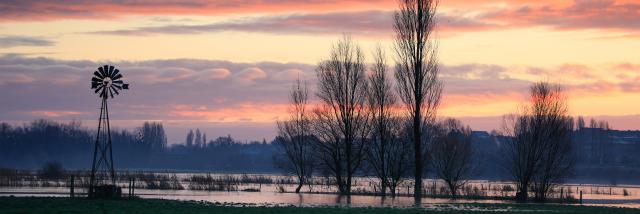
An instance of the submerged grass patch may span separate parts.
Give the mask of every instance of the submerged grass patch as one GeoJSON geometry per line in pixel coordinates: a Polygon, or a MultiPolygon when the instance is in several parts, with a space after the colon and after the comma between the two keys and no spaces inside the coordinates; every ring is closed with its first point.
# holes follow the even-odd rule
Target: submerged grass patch
{"type": "Polygon", "coordinates": [[[95,200],[83,198],[26,197],[0,197],[0,213],[149,213],[153,214],[166,213],[273,213],[281,214],[298,213],[408,213],[526,213],[640,213],[639,209],[582,206],[568,205],[536,204],[482,204],[478,203],[458,204],[438,204],[425,208],[376,208],[362,207],[358,208],[338,207],[306,207],[284,206],[257,206],[249,204],[240,204],[226,205],[217,203],[190,201],[182,201],[150,199],[95,200]]]}

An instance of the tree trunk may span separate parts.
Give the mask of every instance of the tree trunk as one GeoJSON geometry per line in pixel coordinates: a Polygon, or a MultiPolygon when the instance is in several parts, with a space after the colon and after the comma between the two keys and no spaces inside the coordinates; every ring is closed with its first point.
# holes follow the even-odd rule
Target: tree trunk
{"type": "Polygon", "coordinates": [[[386,196],[386,190],[387,186],[386,185],[386,181],[382,180],[381,183],[381,194],[382,196],[386,196]]]}
{"type": "Polygon", "coordinates": [[[453,199],[457,198],[456,197],[456,190],[455,185],[454,185],[450,183],[448,183],[448,184],[450,191],[452,200],[453,199]]]}
{"type": "Polygon", "coordinates": [[[296,193],[300,193],[300,191],[303,185],[303,183],[304,182],[300,181],[298,186],[295,191],[296,193]]]}
{"type": "Polygon", "coordinates": [[[351,194],[351,190],[352,174],[350,173],[348,173],[347,178],[346,189],[345,193],[346,195],[350,195],[351,194]]]}
{"type": "Polygon", "coordinates": [[[345,193],[344,180],[343,182],[342,175],[342,169],[341,164],[343,164],[339,161],[336,161],[336,173],[335,171],[336,177],[336,182],[338,186],[339,193],[342,195],[345,193]]]}
{"type": "Polygon", "coordinates": [[[419,106],[417,111],[415,116],[414,114],[413,129],[414,127],[414,140],[413,138],[414,144],[415,170],[414,181],[414,198],[418,203],[421,198],[422,194],[422,174],[423,164],[422,159],[421,136],[420,113],[419,106]]]}
{"type": "Polygon", "coordinates": [[[544,184],[540,184],[542,185],[537,185],[539,186],[537,190],[536,188],[535,195],[535,201],[538,202],[545,202],[546,200],[546,198],[545,193],[547,192],[546,188],[544,184]]]}
{"type": "Polygon", "coordinates": [[[394,198],[396,197],[396,184],[395,186],[392,182],[390,187],[389,185],[389,189],[391,192],[391,197],[394,198]]]}
{"type": "MultiPolygon", "coordinates": [[[[353,173],[352,172],[352,167],[353,169],[352,162],[352,156],[353,140],[351,137],[347,137],[346,148],[346,155],[347,171],[346,169],[347,175],[346,189],[345,193],[346,195],[350,195],[351,191],[351,185],[353,173]]],[[[347,136],[351,136],[351,133],[350,128],[347,127],[347,136]]]]}
{"type": "Polygon", "coordinates": [[[516,200],[520,202],[524,202],[527,201],[528,196],[528,185],[524,185],[520,187],[519,190],[516,194],[516,200]]]}

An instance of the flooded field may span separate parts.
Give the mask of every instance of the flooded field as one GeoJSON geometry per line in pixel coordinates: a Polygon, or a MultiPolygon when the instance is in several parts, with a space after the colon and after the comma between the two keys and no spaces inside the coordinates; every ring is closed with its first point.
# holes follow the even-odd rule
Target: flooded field
{"type": "MultiPolygon", "coordinates": [[[[411,182],[406,182],[396,191],[400,194],[396,198],[376,196],[377,190],[375,179],[366,177],[358,177],[353,188],[354,195],[350,197],[342,197],[335,194],[336,190],[331,184],[331,180],[324,178],[313,178],[313,184],[304,187],[301,194],[292,193],[296,187],[295,180],[290,177],[266,174],[220,174],[198,173],[149,173],[145,174],[125,174],[135,178],[135,195],[144,198],[156,198],[163,199],[204,201],[217,203],[267,205],[324,206],[384,207],[388,206],[399,207],[410,207],[415,205],[412,197],[406,194],[413,191],[411,182]]],[[[514,203],[509,200],[497,200],[502,197],[512,197],[515,193],[515,186],[507,182],[502,182],[475,180],[470,182],[461,191],[460,195],[470,198],[485,198],[476,200],[462,199],[453,200],[442,197],[447,194],[444,184],[435,180],[424,179],[426,196],[422,202],[423,207],[446,203],[514,203]]],[[[579,199],[582,191],[583,205],[625,207],[640,208],[640,186],[625,185],[609,186],[586,184],[568,184],[555,189],[552,197],[572,198],[579,199]]],[[[69,197],[70,183],[68,179],[51,180],[42,180],[27,176],[13,178],[5,177],[0,178],[0,196],[40,196],[69,197]]],[[[79,195],[86,194],[86,180],[81,176],[76,178],[74,192],[79,195]]],[[[126,195],[128,191],[128,179],[120,173],[119,184],[126,195]]]]}

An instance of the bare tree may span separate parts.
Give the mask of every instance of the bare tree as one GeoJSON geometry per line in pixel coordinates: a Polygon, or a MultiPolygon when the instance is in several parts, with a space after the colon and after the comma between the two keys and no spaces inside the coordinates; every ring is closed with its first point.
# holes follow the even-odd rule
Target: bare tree
{"type": "Polygon", "coordinates": [[[574,165],[574,157],[572,150],[571,133],[573,129],[573,119],[569,116],[565,97],[560,86],[544,82],[534,84],[531,88],[530,105],[525,106],[520,114],[511,116],[507,130],[512,139],[504,144],[504,156],[507,161],[507,169],[515,180],[518,188],[516,199],[522,201],[527,200],[530,186],[534,192],[536,200],[541,201],[545,200],[550,189],[572,173],[574,165]]]}
{"type": "Polygon", "coordinates": [[[387,149],[388,153],[386,158],[388,171],[388,183],[387,185],[391,191],[392,197],[395,197],[397,188],[410,174],[413,165],[411,162],[412,148],[409,131],[405,117],[395,116],[391,119],[390,125],[391,133],[395,133],[394,134],[387,149]]]}
{"type": "Polygon", "coordinates": [[[162,124],[157,122],[145,122],[142,127],[137,128],[138,136],[142,137],[141,138],[141,142],[148,150],[156,153],[163,152],[167,147],[167,138],[162,124]]]}
{"type": "Polygon", "coordinates": [[[195,138],[194,143],[196,147],[200,148],[202,143],[202,135],[199,129],[200,128],[197,128],[195,134],[195,138]]]}
{"type": "Polygon", "coordinates": [[[186,141],[185,143],[188,148],[189,148],[193,146],[194,135],[193,130],[189,130],[189,132],[186,137],[186,141]]]}
{"type": "Polygon", "coordinates": [[[374,56],[374,62],[371,75],[369,77],[368,103],[371,116],[371,132],[369,138],[371,140],[369,148],[367,151],[367,158],[369,165],[373,172],[380,181],[380,192],[382,196],[386,195],[387,188],[391,190],[392,196],[395,196],[395,190],[397,186],[406,175],[410,164],[408,164],[410,148],[407,143],[400,138],[402,120],[394,113],[393,108],[396,103],[396,99],[391,81],[387,76],[387,65],[385,61],[385,55],[381,47],[377,47],[374,56]]]}
{"type": "Polygon", "coordinates": [[[399,10],[394,14],[395,48],[397,64],[395,76],[398,83],[398,90],[401,100],[406,106],[409,116],[412,120],[411,125],[412,129],[411,138],[414,149],[414,163],[415,167],[414,176],[414,196],[417,200],[421,198],[422,192],[422,177],[425,164],[423,143],[425,139],[423,131],[425,123],[433,123],[440,101],[442,85],[438,78],[437,46],[433,39],[433,33],[436,25],[435,16],[438,4],[438,0],[401,0],[399,4],[399,10]]]}
{"type": "Polygon", "coordinates": [[[467,180],[471,178],[475,172],[474,151],[471,141],[471,128],[463,126],[461,121],[453,119],[446,119],[439,124],[437,128],[438,135],[431,147],[432,163],[433,169],[437,177],[445,181],[449,188],[452,198],[456,197],[458,189],[466,184],[467,180]]]}
{"type": "Polygon", "coordinates": [[[598,121],[592,118],[589,125],[589,138],[587,142],[590,142],[591,144],[592,161],[596,164],[603,164],[607,161],[608,157],[607,156],[608,152],[607,151],[609,147],[609,138],[608,134],[609,126],[608,122],[604,121],[598,121]]]}
{"type": "Polygon", "coordinates": [[[280,142],[278,145],[281,151],[281,159],[276,159],[277,166],[286,172],[296,176],[298,180],[298,186],[294,192],[299,193],[302,186],[306,183],[312,175],[314,164],[312,153],[312,140],[315,139],[311,136],[310,125],[310,119],[307,111],[308,95],[306,84],[303,85],[299,79],[298,79],[290,94],[290,101],[291,105],[289,111],[290,120],[277,123],[280,142]]]}
{"type": "Polygon", "coordinates": [[[369,126],[368,127],[369,114],[366,106],[368,85],[365,70],[364,57],[360,48],[348,35],[343,38],[332,47],[329,59],[321,62],[316,70],[319,82],[317,95],[321,102],[320,106],[314,112],[315,117],[314,124],[316,135],[320,140],[317,146],[318,157],[323,165],[332,173],[336,180],[340,193],[346,195],[350,195],[353,175],[359,168],[365,155],[365,148],[369,126]]]}
{"type": "Polygon", "coordinates": [[[577,119],[576,124],[576,126],[578,129],[582,129],[586,127],[585,121],[583,116],[579,116],[577,119]]]}

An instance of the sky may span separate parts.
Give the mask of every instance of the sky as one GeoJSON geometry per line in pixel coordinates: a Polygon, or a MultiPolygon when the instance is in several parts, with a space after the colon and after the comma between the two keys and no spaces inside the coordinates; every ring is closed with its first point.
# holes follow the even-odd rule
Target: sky
{"type": "MultiPolygon", "coordinates": [[[[394,62],[392,16],[397,7],[396,0],[253,0],[202,1],[198,0],[120,1],[88,0],[44,1],[0,1],[0,121],[18,124],[41,118],[59,121],[79,120],[87,127],[97,126],[100,100],[90,89],[90,79],[94,70],[101,65],[110,64],[120,69],[132,89],[109,101],[112,124],[121,129],[130,129],[148,121],[162,122],[167,130],[169,143],[182,143],[188,129],[201,128],[210,138],[229,135],[244,141],[270,139],[276,135],[275,121],[287,119],[288,91],[298,77],[306,81],[312,92],[315,88],[315,66],[328,56],[331,45],[347,33],[359,44],[370,60],[375,46],[383,46],[389,63],[394,62]]],[[[440,0],[438,9],[436,35],[439,49],[440,77],[445,86],[439,117],[457,117],[477,131],[501,129],[501,116],[515,111],[525,102],[528,88],[532,83],[545,80],[562,84],[568,95],[571,115],[608,120],[614,129],[640,129],[640,1],[600,0],[549,1],[543,0],[440,0]]]]}

